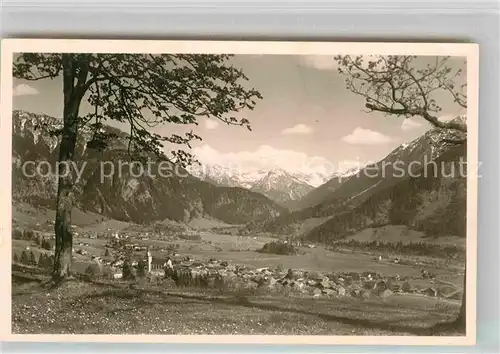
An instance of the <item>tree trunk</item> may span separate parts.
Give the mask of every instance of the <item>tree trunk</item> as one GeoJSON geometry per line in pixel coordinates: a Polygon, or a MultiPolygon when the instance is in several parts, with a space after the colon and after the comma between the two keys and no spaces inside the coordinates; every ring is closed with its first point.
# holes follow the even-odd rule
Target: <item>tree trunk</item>
{"type": "Polygon", "coordinates": [[[59,171],[55,226],[55,252],[54,267],[52,277],[55,282],[59,282],[70,276],[70,270],[72,258],[73,238],[71,227],[71,213],[74,202],[73,187],[73,172],[71,169],[73,162],[78,130],[78,116],[80,103],[83,96],[78,91],[74,84],[77,66],[72,54],[63,54],[63,80],[64,100],[63,125],[59,156],[60,167],[59,171]]]}

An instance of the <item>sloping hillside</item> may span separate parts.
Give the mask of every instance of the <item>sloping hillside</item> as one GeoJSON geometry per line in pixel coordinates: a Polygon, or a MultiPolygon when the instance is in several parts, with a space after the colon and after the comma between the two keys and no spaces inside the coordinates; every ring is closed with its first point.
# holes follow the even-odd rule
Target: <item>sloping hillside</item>
{"type": "Polygon", "coordinates": [[[458,175],[459,163],[459,158],[467,156],[465,146],[460,146],[449,151],[436,160],[437,166],[433,164],[428,165],[427,173],[420,176],[403,179],[394,185],[374,193],[360,204],[344,210],[337,209],[337,213],[326,221],[309,232],[305,237],[310,240],[326,242],[343,238],[365,228],[387,225],[408,225],[411,229],[424,232],[429,237],[438,236],[458,236],[465,237],[466,225],[466,179],[458,175]],[[457,175],[452,177],[448,176],[454,168],[457,175]]]}
{"type": "Polygon", "coordinates": [[[208,182],[217,186],[236,187],[240,187],[248,189],[266,196],[280,205],[287,208],[295,208],[295,204],[304,196],[309,192],[315,188],[307,182],[310,180],[315,181],[320,180],[320,176],[314,173],[308,174],[291,173],[279,168],[267,170],[262,169],[242,172],[237,169],[216,165],[196,165],[189,168],[190,173],[201,180],[208,182]]]}
{"type": "Polygon", "coordinates": [[[343,174],[336,174],[330,179],[326,182],[316,188],[315,188],[298,200],[293,204],[293,209],[298,210],[305,209],[319,204],[325,200],[328,196],[332,194],[345,182],[351,177],[359,172],[358,169],[353,169],[343,174]]]}
{"type": "MultiPolygon", "coordinates": [[[[431,233],[439,232],[440,225],[446,225],[451,218],[448,213],[455,209],[455,217],[464,217],[465,199],[465,180],[435,177],[433,173],[427,173],[428,178],[411,178],[420,174],[422,167],[429,164],[428,171],[433,166],[432,161],[458,161],[460,157],[465,157],[465,147],[451,146],[440,142],[448,135],[446,131],[434,129],[411,142],[400,146],[390,153],[387,157],[375,164],[367,166],[343,182],[331,181],[332,187],[330,191],[323,187],[323,200],[317,205],[283,215],[254,227],[267,232],[305,237],[314,240],[322,240],[343,237],[365,225],[395,223],[409,223],[411,218],[405,214],[419,212],[410,226],[431,233]],[[409,191],[428,201],[423,203],[405,199],[409,191]],[[380,211],[387,219],[387,210],[391,211],[389,220],[378,220],[373,214],[375,209],[380,211]],[[443,198],[447,198],[451,210],[443,210],[439,203],[444,203],[443,198]],[[366,218],[373,221],[367,223],[366,218]],[[385,208],[386,212],[381,212],[385,208]]],[[[457,224],[447,231],[456,235],[461,226],[457,224]]]]}
{"type": "Polygon", "coordinates": [[[251,188],[252,191],[260,193],[275,201],[281,205],[286,206],[290,203],[299,199],[305,195],[313,189],[313,187],[291,175],[285,171],[280,169],[276,169],[271,171],[263,178],[255,183],[251,188]]]}

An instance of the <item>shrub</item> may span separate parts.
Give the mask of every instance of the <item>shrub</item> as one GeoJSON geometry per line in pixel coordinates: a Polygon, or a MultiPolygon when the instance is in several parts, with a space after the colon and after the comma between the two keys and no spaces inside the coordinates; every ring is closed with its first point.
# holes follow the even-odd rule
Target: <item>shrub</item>
{"type": "Polygon", "coordinates": [[[353,281],[359,281],[360,279],[360,274],[356,272],[351,272],[349,275],[352,277],[353,281]]]}
{"type": "Polygon", "coordinates": [[[29,257],[29,265],[35,266],[37,265],[37,261],[35,256],[33,252],[34,251],[31,251],[29,257]]]}
{"type": "Polygon", "coordinates": [[[409,282],[405,281],[407,282],[404,282],[401,288],[403,292],[411,292],[412,288],[409,282]]]}
{"type": "Polygon", "coordinates": [[[207,275],[203,274],[198,274],[193,277],[192,278],[192,283],[191,285],[196,287],[207,288],[209,284],[207,275]]]}
{"type": "Polygon", "coordinates": [[[160,277],[158,280],[160,285],[161,284],[164,287],[169,289],[177,287],[176,286],[176,284],[174,280],[170,279],[163,279],[163,281],[160,277]]]}
{"type": "Polygon", "coordinates": [[[38,263],[38,267],[44,269],[50,269],[52,266],[49,255],[44,253],[41,253],[39,257],[38,263]]]}
{"type": "Polygon", "coordinates": [[[51,250],[51,244],[48,240],[44,239],[43,239],[41,243],[41,248],[47,250],[51,250]]]}
{"type": "Polygon", "coordinates": [[[30,260],[29,259],[28,253],[24,250],[23,250],[21,254],[20,260],[21,264],[28,265],[29,265],[30,260]]]}
{"type": "Polygon", "coordinates": [[[177,287],[200,287],[205,288],[209,287],[210,282],[208,274],[199,274],[193,275],[190,270],[186,270],[180,269],[182,270],[175,269],[174,271],[170,270],[170,274],[171,274],[170,278],[174,281],[177,287]]]}
{"type": "Polygon", "coordinates": [[[296,254],[297,252],[294,246],[290,244],[277,241],[275,241],[268,243],[264,244],[264,246],[257,252],[264,253],[270,253],[284,255],[296,254]]]}
{"type": "Polygon", "coordinates": [[[328,278],[332,281],[336,283],[340,282],[339,281],[339,276],[337,274],[333,273],[329,275],[328,278]]]}
{"type": "Polygon", "coordinates": [[[128,260],[125,260],[122,266],[122,276],[124,280],[133,280],[135,277],[133,273],[132,266],[130,262],[130,260],[126,259],[128,260]]]}
{"type": "Polygon", "coordinates": [[[214,278],[214,282],[213,284],[214,288],[219,289],[223,289],[227,287],[227,285],[224,280],[224,279],[220,274],[216,274],[216,275],[214,278]]]}
{"type": "Polygon", "coordinates": [[[35,239],[35,234],[33,230],[29,229],[25,229],[23,232],[23,236],[21,237],[25,240],[29,240],[30,241],[35,239]]]}
{"type": "Polygon", "coordinates": [[[96,274],[96,270],[94,266],[90,265],[85,269],[85,275],[90,278],[94,277],[96,274]]]}
{"type": "Polygon", "coordinates": [[[200,287],[207,288],[209,285],[209,279],[208,274],[199,274],[198,277],[198,283],[200,287]]]}
{"type": "Polygon", "coordinates": [[[19,258],[17,254],[18,253],[14,253],[13,258],[13,262],[17,263],[19,262],[19,258]]]}
{"type": "Polygon", "coordinates": [[[19,228],[18,230],[17,228],[12,230],[12,238],[14,239],[18,239],[18,240],[23,238],[23,233],[19,228]]]}
{"type": "Polygon", "coordinates": [[[178,236],[180,239],[194,241],[198,241],[202,239],[200,235],[196,234],[194,235],[190,235],[182,234],[178,236]]]}
{"type": "Polygon", "coordinates": [[[309,271],[308,273],[307,271],[306,277],[309,279],[321,279],[321,277],[319,273],[320,272],[314,271],[309,271]]]}
{"type": "Polygon", "coordinates": [[[373,289],[375,285],[375,281],[366,281],[365,283],[364,281],[363,288],[368,290],[373,289]]]}
{"type": "Polygon", "coordinates": [[[287,273],[285,277],[286,279],[290,279],[291,280],[295,279],[295,277],[293,273],[293,270],[292,269],[288,269],[287,273]]]}
{"type": "Polygon", "coordinates": [[[171,270],[171,274],[170,279],[174,281],[177,286],[177,284],[179,276],[179,274],[177,270],[171,270]]]}
{"type": "Polygon", "coordinates": [[[381,252],[388,254],[401,254],[417,256],[431,256],[441,258],[463,259],[465,256],[465,250],[459,246],[451,245],[440,245],[423,242],[411,242],[407,244],[403,244],[401,241],[397,242],[362,241],[352,240],[346,241],[340,241],[335,244],[337,246],[341,246],[350,249],[354,252],[356,250],[360,251],[381,252]]]}
{"type": "Polygon", "coordinates": [[[186,287],[191,286],[193,282],[192,279],[191,271],[181,270],[179,272],[178,270],[176,277],[175,275],[174,281],[176,281],[176,285],[180,287],[186,287]]]}
{"type": "Polygon", "coordinates": [[[38,264],[39,267],[42,268],[46,268],[46,255],[43,253],[41,253],[39,257],[38,264]]]}
{"type": "Polygon", "coordinates": [[[52,269],[54,266],[54,257],[55,256],[51,255],[50,256],[46,258],[47,266],[48,269],[52,269]]]}
{"type": "Polygon", "coordinates": [[[109,267],[104,267],[100,275],[103,279],[113,279],[113,273],[111,268],[109,267]]]}
{"type": "Polygon", "coordinates": [[[173,269],[169,267],[165,267],[164,272],[166,280],[167,279],[173,279],[174,274],[174,270],[173,269]]]}
{"type": "Polygon", "coordinates": [[[167,251],[174,251],[175,249],[175,245],[173,244],[168,244],[166,247],[167,251]]]}
{"type": "Polygon", "coordinates": [[[146,276],[146,264],[143,259],[141,259],[138,261],[137,268],[137,273],[136,273],[138,277],[143,278],[146,276]]]}

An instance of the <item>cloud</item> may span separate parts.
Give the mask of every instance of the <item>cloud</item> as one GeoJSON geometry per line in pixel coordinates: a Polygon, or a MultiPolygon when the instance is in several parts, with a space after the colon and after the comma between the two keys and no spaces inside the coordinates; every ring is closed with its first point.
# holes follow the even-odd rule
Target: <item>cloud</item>
{"type": "Polygon", "coordinates": [[[35,95],[39,94],[39,91],[36,89],[26,84],[20,84],[13,88],[13,96],[33,95],[35,95]]]}
{"type": "Polygon", "coordinates": [[[337,70],[338,66],[337,62],[334,59],[334,55],[306,55],[301,57],[303,64],[310,67],[320,70],[337,70]]]}
{"type": "Polygon", "coordinates": [[[402,130],[406,131],[421,127],[422,125],[423,124],[419,122],[411,119],[409,118],[405,119],[404,119],[402,124],[401,127],[402,130]]]}
{"type": "Polygon", "coordinates": [[[211,130],[215,129],[219,126],[219,122],[215,120],[211,119],[205,119],[205,125],[206,129],[211,130]]]}
{"type": "Polygon", "coordinates": [[[268,170],[280,168],[291,173],[305,173],[310,174],[315,173],[325,176],[329,176],[335,172],[339,171],[343,171],[358,165],[365,165],[360,161],[353,160],[333,162],[321,156],[310,156],[303,152],[285,149],[279,149],[266,145],[259,146],[256,150],[250,151],[229,152],[225,153],[219,151],[206,144],[193,149],[193,153],[202,164],[211,166],[218,165],[231,169],[232,171],[244,173],[259,170],[268,170]]]}
{"type": "Polygon", "coordinates": [[[379,132],[374,131],[369,129],[365,129],[357,127],[352,133],[342,138],[342,141],[346,142],[353,145],[374,145],[385,144],[391,142],[392,140],[391,138],[379,132]]]}
{"type": "Polygon", "coordinates": [[[288,135],[299,134],[309,134],[313,132],[313,130],[311,127],[304,124],[298,124],[294,126],[293,127],[284,129],[282,132],[282,134],[288,135]]]}

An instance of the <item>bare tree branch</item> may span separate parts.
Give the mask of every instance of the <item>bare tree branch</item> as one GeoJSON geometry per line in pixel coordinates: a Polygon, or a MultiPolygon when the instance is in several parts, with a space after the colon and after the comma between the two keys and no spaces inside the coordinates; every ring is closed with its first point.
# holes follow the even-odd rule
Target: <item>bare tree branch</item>
{"type": "Polygon", "coordinates": [[[416,56],[389,56],[365,57],[338,56],[334,58],[339,62],[339,72],[346,76],[346,88],[352,92],[365,98],[365,106],[369,112],[376,111],[391,115],[406,117],[419,116],[437,128],[456,130],[465,133],[467,132],[467,125],[458,120],[443,122],[438,117],[442,109],[436,101],[434,94],[439,91],[449,94],[454,102],[461,108],[467,108],[466,96],[463,92],[466,84],[458,85],[463,71],[459,70],[454,71],[447,65],[449,57],[436,57],[434,62],[430,62],[424,67],[415,63],[416,56]]]}

